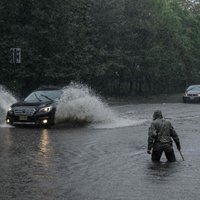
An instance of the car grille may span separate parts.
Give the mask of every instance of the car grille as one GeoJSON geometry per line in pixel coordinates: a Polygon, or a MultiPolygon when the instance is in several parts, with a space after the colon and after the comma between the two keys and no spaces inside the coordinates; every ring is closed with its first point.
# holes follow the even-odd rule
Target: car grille
{"type": "Polygon", "coordinates": [[[199,96],[196,94],[188,94],[188,96],[199,96]]]}
{"type": "Polygon", "coordinates": [[[14,107],[13,110],[15,115],[18,116],[22,115],[33,116],[36,110],[34,107],[24,107],[26,106],[22,107],[21,106],[19,107],[14,107]]]}

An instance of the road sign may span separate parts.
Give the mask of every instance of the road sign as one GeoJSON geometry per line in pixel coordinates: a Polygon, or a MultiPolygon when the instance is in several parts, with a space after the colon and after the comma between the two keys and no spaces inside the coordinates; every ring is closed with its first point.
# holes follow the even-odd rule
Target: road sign
{"type": "Polygon", "coordinates": [[[21,48],[10,48],[10,54],[11,52],[10,57],[10,63],[14,63],[13,64],[15,63],[20,64],[21,62],[21,48]]]}

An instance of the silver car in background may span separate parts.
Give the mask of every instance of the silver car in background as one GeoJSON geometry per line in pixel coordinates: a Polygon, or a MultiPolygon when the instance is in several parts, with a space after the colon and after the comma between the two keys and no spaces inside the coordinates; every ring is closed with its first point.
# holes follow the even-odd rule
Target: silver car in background
{"type": "Polygon", "coordinates": [[[190,85],[186,90],[183,96],[183,103],[196,103],[200,102],[200,85],[190,85]]]}

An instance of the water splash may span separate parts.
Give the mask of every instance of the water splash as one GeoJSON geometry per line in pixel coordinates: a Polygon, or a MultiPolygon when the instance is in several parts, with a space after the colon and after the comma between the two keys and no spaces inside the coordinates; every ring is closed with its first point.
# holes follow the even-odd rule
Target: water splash
{"type": "Polygon", "coordinates": [[[103,123],[95,123],[90,125],[90,127],[97,129],[107,129],[122,128],[127,127],[140,125],[145,123],[146,121],[147,123],[147,120],[129,119],[122,117],[117,117],[117,118],[112,121],[113,122],[107,123],[109,122],[103,123]]]}
{"type": "Polygon", "coordinates": [[[106,103],[89,88],[87,86],[80,84],[73,83],[66,87],[65,87],[59,103],[58,104],[56,113],[55,118],[57,123],[73,122],[80,123],[90,123],[90,127],[97,128],[113,128],[129,126],[135,125],[143,123],[143,121],[134,120],[129,118],[117,116],[119,115],[111,109],[106,103]]]}
{"type": "Polygon", "coordinates": [[[103,103],[103,101],[96,95],[94,93],[91,89],[84,85],[80,84],[73,83],[68,86],[64,88],[63,93],[57,107],[56,116],[56,121],[57,123],[62,122],[66,122],[70,121],[87,123],[104,122],[111,122],[115,116],[114,112],[109,108],[107,104],[103,103]]]}
{"type": "Polygon", "coordinates": [[[0,123],[1,127],[6,125],[5,124],[6,113],[8,109],[13,103],[17,102],[16,98],[12,94],[11,92],[7,90],[4,86],[0,85],[0,123]]]}

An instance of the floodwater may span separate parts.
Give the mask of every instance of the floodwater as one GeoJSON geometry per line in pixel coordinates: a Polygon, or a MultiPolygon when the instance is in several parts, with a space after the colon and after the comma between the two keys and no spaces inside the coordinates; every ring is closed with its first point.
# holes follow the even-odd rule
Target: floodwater
{"type": "Polygon", "coordinates": [[[22,128],[15,128],[2,125],[0,131],[0,199],[5,200],[25,200],[29,199],[34,200],[105,200],[146,200],[153,199],[158,200],[179,199],[184,200],[199,199],[200,171],[200,129],[199,125],[200,117],[200,108],[199,104],[165,103],[159,104],[129,104],[110,106],[110,109],[119,116],[117,120],[106,122],[94,122],[84,127],[68,127],[64,125],[58,125],[50,129],[22,128]],[[165,117],[170,120],[179,135],[185,160],[183,162],[179,153],[174,146],[177,162],[173,163],[167,163],[163,154],[161,164],[152,164],[150,157],[146,152],[148,128],[151,122],[153,111],[157,109],[161,109],[165,117]]]}

